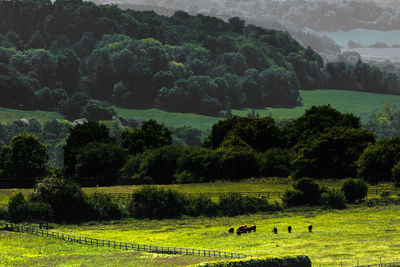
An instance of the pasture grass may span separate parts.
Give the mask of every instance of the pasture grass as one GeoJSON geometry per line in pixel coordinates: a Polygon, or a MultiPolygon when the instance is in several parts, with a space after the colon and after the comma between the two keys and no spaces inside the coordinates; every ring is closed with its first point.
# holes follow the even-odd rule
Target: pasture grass
{"type": "Polygon", "coordinates": [[[57,112],[55,112],[36,110],[32,111],[28,110],[22,110],[6,108],[0,107],[0,122],[9,124],[16,120],[23,119],[27,119],[34,118],[38,120],[41,124],[43,124],[48,121],[55,119],[65,120],[64,116],[57,112]]]}
{"type": "MultiPolygon", "coordinates": [[[[305,110],[315,106],[329,104],[334,108],[345,113],[352,113],[361,117],[364,122],[368,120],[371,112],[382,109],[382,104],[389,103],[392,105],[400,106],[400,95],[391,95],[339,90],[312,90],[308,91],[304,90],[300,90],[300,95],[302,99],[302,106],[298,106],[294,108],[274,108],[254,109],[255,113],[259,113],[260,117],[270,116],[277,119],[289,119],[296,118],[304,114],[305,110]]],[[[252,109],[244,109],[240,110],[232,110],[233,115],[246,116],[252,109]]]]}
{"type": "Polygon", "coordinates": [[[98,266],[113,266],[117,267],[122,266],[183,266],[213,260],[205,258],[190,256],[169,255],[145,253],[145,252],[126,251],[105,247],[100,247],[71,243],[60,240],[49,238],[35,236],[25,233],[20,233],[4,231],[0,231],[0,266],[98,266]]]}
{"type": "MultiPolygon", "coordinates": [[[[384,103],[400,106],[400,96],[351,91],[335,90],[300,90],[299,92],[302,99],[302,105],[294,108],[273,108],[255,109],[255,112],[260,114],[260,116],[271,116],[277,119],[289,119],[296,118],[304,114],[305,110],[313,106],[328,104],[342,112],[350,112],[360,116],[365,122],[369,117],[369,113],[380,109],[384,103]]],[[[150,109],[129,109],[113,106],[113,108],[117,111],[118,115],[126,119],[134,119],[140,121],[154,119],[170,127],[176,127],[184,125],[192,126],[205,131],[210,131],[213,124],[224,118],[189,113],[169,112],[154,108],[150,109]]],[[[6,123],[10,123],[15,120],[23,118],[27,119],[32,118],[37,118],[41,124],[53,119],[65,119],[60,113],[44,111],[29,111],[5,108],[0,108],[0,122],[6,123]]],[[[231,111],[235,115],[246,116],[252,109],[239,109],[231,111]]]]}
{"type": "MultiPolygon", "coordinates": [[[[315,106],[329,104],[334,108],[345,113],[353,113],[361,117],[364,122],[369,119],[370,113],[381,109],[384,103],[400,106],[400,96],[352,91],[336,90],[300,90],[299,92],[302,99],[302,105],[292,108],[274,108],[254,109],[255,113],[258,113],[261,117],[270,116],[276,119],[291,119],[296,118],[304,114],[305,110],[315,106]]],[[[120,116],[126,119],[135,119],[141,121],[153,119],[163,123],[167,126],[176,127],[183,125],[189,125],[204,130],[211,130],[212,125],[224,118],[207,116],[190,113],[185,113],[169,112],[158,109],[127,109],[114,107],[120,116]]],[[[245,116],[252,111],[249,107],[246,109],[236,109],[232,110],[232,114],[241,116],[245,116]]]]}
{"type": "Polygon", "coordinates": [[[134,119],[138,121],[143,121],[151,119],[154,119],[161,123],[163,123],[169,127],[178,127],[183,125],[192,126],[199,129],[204,131],[211,130],[212,125],[224,118],[220,117],[215,117],[203,115],[192,113],[187,113],[169,112],[162,110],[153,108],[151,109],[129,109],[112,106],[117,111],[118,115],[126,119],[134,119]]]}
{"type": "Polygon", "coordinates": [[[208,249],[277,257],[289,254],[295,255],[300,254],[308,255],[315,266],[351,266],[368,264],[399,261],[400,235],[400,206],[394,206],[366,207],[354,206],[346,210],[323,210],[316,208],[302,209],[301,211],[265,213],[234,217],[204,218],[186,218],[178,220],[142,220],[130,219],[102,224],[64,225],[55,225],[57,231],[96,238],[167,246],[208,249]],[[242,224],[257,224],[257,232],[239,236],[226,233],[230,227],[236,227],[242,224]],[[314,226],[313,233],[309,233],[307,227],[310,223],[314,226]],[[292,235],[287,233],[287,228],[290,224],[293,229],[292,235]],[[278,227],[278,234],[274,235],[272,231],[273,227],[278,227]]]}

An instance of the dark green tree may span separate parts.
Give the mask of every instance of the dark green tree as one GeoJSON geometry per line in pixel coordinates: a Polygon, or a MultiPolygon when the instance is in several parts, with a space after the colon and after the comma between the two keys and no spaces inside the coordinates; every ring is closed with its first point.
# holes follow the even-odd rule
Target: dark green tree
{"type": "Polygon", "coordinates": [[[373,134],[366,130],[342,127],[334,127],[320,135],[297,147],[298,151],[297,155],[293,162],[293,173],[294,177],[310,177],[318,179],[323,178],[332,178],[336,179],[356,176],[357,170],[357,161],[367,146],[375,142],[375,138],[373,134]]]}
{"type": "Polygon", "coordinates": [[[9,156],[5,163],[5,170],[8,177],[15,178],[21,178],[30,180],[34,180],[43,176],[46,175],[48,155],[46,149],[45,145],[41,143],[39,139],[35,136],[31,134],[20,134],[12,138],[10,145],[9,156]]]}
{"type": "Polygon", "coordinates": [[[89,122],[81,125],[77,125],[69,131],[70,133],[67,138],[65,146],[63,147],[64,151],[64,159],[65,173],[67,177],[73,177],[75,173],[76,163],[77,165],[77,157],[80,152],[82,148],[90,143],[115,144],[115,139],[110,137],[108,128],[104,125],[100,124],[96,122],[89,122]]]}
{"type": "Polygon", "coordinates": [[[361,178],[369,183],[374,184],[384,181],[388,181],[392,180],[392,170],[397,163],[400,159],[400,137],[395,137],[395,138],[384,140],[379,141],[374,144],[370,144],[361,155],[357,163],[358,165],[358,177],[361,178]]]}
{"type": "Polygon", "coordinates": [[[126,160],[126,152],[118,145],[93,142],[86,145],[79,149],[76,156],[77,157],[76,161],[74,177],[80,178],[93,179],[96,184],[102,186],[106,186],[115,185],[119,176],[118,171],[124,164],[126,160]]]}
{"type": "Polygon", "coordinates": [[[124,131],[121,136],[121,146],[127,149],[130,154],[140,153],[147,149],[158,148],[167,145],[172,144],[172,133],[170,129],[152,119],[143,122],[140,129],[139,128],[128,131],[124,131]]]}

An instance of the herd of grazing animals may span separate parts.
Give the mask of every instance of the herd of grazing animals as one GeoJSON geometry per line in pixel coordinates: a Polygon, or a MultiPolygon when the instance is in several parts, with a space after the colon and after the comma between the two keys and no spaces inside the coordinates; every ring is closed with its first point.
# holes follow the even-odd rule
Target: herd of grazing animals
{"type": "MultiPolygon", "coordinates": [[[[248,225],[240,225],[237,229],[236,231],[237,235],[241,235],[243,233],[249,233],[252,231],[256,232],[256,225],[253,225],[249,227],[246,226],[248,225]]],[[[278,230],[275,226],[272,231],[274,234],[278,234],[278,230]]],[[[308,230],[311,234],[313,227],[312,225],[311,225],[308,226],[308,230]]],[[[233,234],[234,232],[234,228],[230,228],[228,231],[228,233],[233,234]]],[[[292,227],[290,226],[288,226],[288,233],[291,233],[292,231],[292,227]]]]}

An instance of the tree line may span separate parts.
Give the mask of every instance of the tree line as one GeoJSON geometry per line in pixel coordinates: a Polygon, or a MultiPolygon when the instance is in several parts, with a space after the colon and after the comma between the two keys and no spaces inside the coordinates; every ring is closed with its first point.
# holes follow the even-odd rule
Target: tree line
{"type": "MultiPolygon", "coordinates": [[[[183,147],[173,143],[172,130],[153,120],[144,121],[140,127],[123,130],[118,136],[111,136],[109,128],[99,122],[89,122],[71,127],[63,148],[64,167],[49,167],[46,163],[48,155],[45,147],[38,138],[31,134],[16,135],[9,144],[0,147],[0,171],[3,177],[26,179],[36,179],[50,174],[80,182],[89,179],[96,185],[114,185],[122,180],[134,184],[161,184],[207,182],[218,180],[238,180],[251,177],[265,176],[292,177],[296,179],[304,177],[319,179],[329,178],[340,179],[351,177],[358,177],[370,183],[376,183],[384,181],[400,181],[400,137],[377,140],[372,132],[361,128],[360,118],[352,114],[344,114],[327,105],[309,108],[303,115],[282,125],[277,124],[273,118],[249,118],[233,116],[214,124],[210,133],[200,147],[192,146],[183,147]]],[[[194,137],[192,129],[183,127],[180,131],[185,132],[188,140],[194,137]]]]}
{"type": "Polygon", "coordinates": [[[231,18],[228,22],[212,17],[202,15],[192,16],[180,10],[170,17],[159,16],[153,12],[143,12],[131,10],[122,10],[113,5],[96,5],[90,2],[57,0],[53,3],[49,1],[0,1],[0,15],[2,19],[0,27],[0,106],[15,108],[56,110],[71,120],[96,113],[95,119],[110,119],[114,114],[109,103],[131,108],[159,107],[166,110],[217,115],[233,108],[274,106],[291,107],[301,103],[298,90],[328,88],[396,94],[400,93],[400,83],[397,76],[360,62],[354,66],[336,62],[324,65],[322,58],[310,48],[304,48],[286,32],[265,29],[249,24],[238,18],[231,18]]]}

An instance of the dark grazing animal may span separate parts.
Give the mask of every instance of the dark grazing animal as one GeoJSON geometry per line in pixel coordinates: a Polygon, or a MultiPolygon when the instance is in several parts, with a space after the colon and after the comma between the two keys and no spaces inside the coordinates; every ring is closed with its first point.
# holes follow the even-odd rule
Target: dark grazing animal
{"type": "Polygon", "coordinates": [[[275,226],[273,230],[274,234],[277,234],[278,231],[276,227],[275,226]]]}
{"type": "Polygon", "coordinates": [[[245,227],[244,230],[245,233],[249,232],[250,233],[252,231],[256,232],[256,225],[253,225],[249,227],[245,227]]]}
{"type": "Polygon", "coordinates": [[[292,227],[290,226],[288,226],[288,233],[291,233],[292,229],[292,227]]]}
{"type": "Polygon", "coordinates": [[[309,224],[308,229],[311,234],[313,226],[311,225],[310,226],[309,224]]]}
{"type": "Polygon", "coordinates": [[[230,228],[228,232],[229,233],[234,233],[234,228],[230,228]]]}
{"type": "Polygon", "coordinates": [[[240,236],[242,232],[239,227],[236,231],[237,235],[239,235],[240,236]]]}
{"type": "Polygon", "coordinates": [[[243,232],[246,227],[247,229],[247,225],[241,225],[237,228],[241,230],[239,231],[242,231],[243,232]]]}

